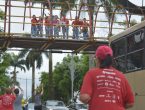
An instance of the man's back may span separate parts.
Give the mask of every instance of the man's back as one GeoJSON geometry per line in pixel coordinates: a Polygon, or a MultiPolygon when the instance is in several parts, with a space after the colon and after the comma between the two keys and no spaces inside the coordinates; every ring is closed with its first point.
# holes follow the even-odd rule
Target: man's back
{"type": "Polygon", "coordinates": [[[15,96],[10,94],[5,94],[1,96],[0,95],[0,99],[2,102],[2,108],[5,110],[13,110],[13,105],[15,98],[15,96]]]}
{"type": "Polygon", "coordinates": [[[131,91],[131,89],[125,77],[122,73],[111,67],[111,68],[106,69],[104,68],[91,69],[86,75],[84,79],[85,79],[85,81],[83,85],[85,85],[86,86],[82,86],[81,93],[87,93],[92,97],[89,103],[90,107],[89,107],[90,109],[88,110],[124,110],[126,102],[127,103],[133,103],[134,99],[133,98],[133,94],[131,91]]]}
{"type": "Polygon", "coordinates": [[[17,95],[16,98],[15,102],[14,103],[14,110],[22,110],[22,106],[21,103],[23,96],[23,94],[19,94],[21,95],[17,95]]]}

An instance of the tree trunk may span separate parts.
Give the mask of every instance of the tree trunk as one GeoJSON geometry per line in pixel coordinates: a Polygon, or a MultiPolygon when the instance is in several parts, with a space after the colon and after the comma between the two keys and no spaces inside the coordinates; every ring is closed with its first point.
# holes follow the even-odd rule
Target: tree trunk
{"type": "Polygon", "coordinates": [[[95,67],[94,56],[95,55],[89,54],[89,69],[90,69],[95,67]]]}
{"type": "Polygon", "coordinates": [[[49,75],[52,74],[52,54],[53,53],[49,52],[49,75]]]}
{"type": "Polygon", "coordinates": [[[32,66],[32,102],[34,102],[35,89],[35,61],[32,66]]]}
{"type": "Polygon", "coordinates": [[[49,85],[48,89],[49,87],[49,92],[48,96],[50,99],[54,99],[54,95],[53,86],[53,80],[52,67],[53,63],[52,65],[52,54],[53,53],[49,52],[49,75],[48,73],[49,77],[48,76],[49,80],[49,85]]]}
{"type": "Polygon", "coordinates": [[[13,81],[15,85],[16,83],[16,67],[14,67],[13,76],[13,81]]]}

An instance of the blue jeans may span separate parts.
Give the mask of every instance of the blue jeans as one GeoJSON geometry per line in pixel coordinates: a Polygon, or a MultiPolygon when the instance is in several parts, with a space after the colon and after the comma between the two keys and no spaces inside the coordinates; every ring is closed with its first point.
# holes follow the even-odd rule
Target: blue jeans
{"type": "Polygon", "coordinates": [[[46,37],[50,36],[49,37],[53,35],[53,28],[49,26],[45,26],[45,29],[46,37]]]}
{"type": "Polygon", "coordinates": [[[49,35],[49,27],[47,26],[45,26],[45,32],[47,38],[49,35]]]}
{"type": "Polygon", "coordinates": [[[63,39],[68,39],[68,35],[69,27],[65,26],[62,26],[63,39]]]}
{"type": "Polygon", "coordinates": [[[79,39],[79,31],[78,27],[73,27],[73,39],[79,39]]]}
{"type": "Polygon", "coordinates": [[[51,26],[49,26],[49,36],[53,37],[53,27],[51,26]]]}
{"type": "Polygon", "coordinates": [[[69,32],[69,27],[66,27],[66,36],[68,40],[69,32]]]}
{"type": "Polygon", "coordinates": [[[43,33],[43,26],[39,25],[37,27],[37,35],[41,37],[42,37],[43,33]]]}
{"type": "Polygon", "coordinates": [[[59,28],[54,26],[53,30],[54,28],[54,35],[55,37],[59,37],[59,28]]]}
{"type": "Polygon", "coordinates": [[[37,35],[37,26],[31,26],[31,33],[32,37],[36,37],[37,35]]]}
{"type": "Polygon", "coordinates": [[[88,32],[86,31],[87,32],[83,32],[83,39],[86,40],[87,40],[89,36],[88,37],[88,32]]]}

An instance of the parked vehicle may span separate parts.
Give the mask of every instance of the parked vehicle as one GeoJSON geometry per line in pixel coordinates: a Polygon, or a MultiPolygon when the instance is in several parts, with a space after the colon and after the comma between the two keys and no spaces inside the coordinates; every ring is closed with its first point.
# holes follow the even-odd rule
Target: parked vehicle
{"type": "Polygon", "coordinates": [[[86,104],[80,103],[73,103],[69,105],[69,110],[88,110],[88,106],[86,104]]]}
{"type": "Polygon", "coordinates": [[[42,106],[42,110],[69,110],[65,105],[63,101],[53,100],[48,100],[44,102],[42,106]]]}
{"type": "Polygon", "coordinates": [[[28,103],[26,108],[28,109],[26,110],[34,110],[34,105],[36,104],[32,103],[28,103]]]}
{"type": "Polygon", "coordinates": [[[75,106],[77,110],[88,110],[88,106],[86,104],[80,103],[76,103],[75,106]]]}

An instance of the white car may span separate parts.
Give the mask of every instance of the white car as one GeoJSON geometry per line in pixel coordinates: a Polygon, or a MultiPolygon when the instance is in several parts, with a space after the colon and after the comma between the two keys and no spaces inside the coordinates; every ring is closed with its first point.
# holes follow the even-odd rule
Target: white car
{"type": "Polygon", "coordinates": [[[63,101],[53,100],[48,100],[47,102],[46,100],[42,106],[42,110],[69,110],[65,105],[63,101]]]}
{"type": "Polygon", "coordinates": [[[88,106],[85,104],[81,103],[77,103],[75,104],[76,110],[88,110],[88,106]]]}
{"type": "Polygon", "coordinates": [[[73,103],[69,105],[69,110],[88,110],[88,106],[86,104],[80,103],[73,103]]]}
{"type": "Polygon", "coordinates": [[[34,110],[34,105],[36,104],[32,103],[28,103],[27,108],[27,110],[34,110]]]}

